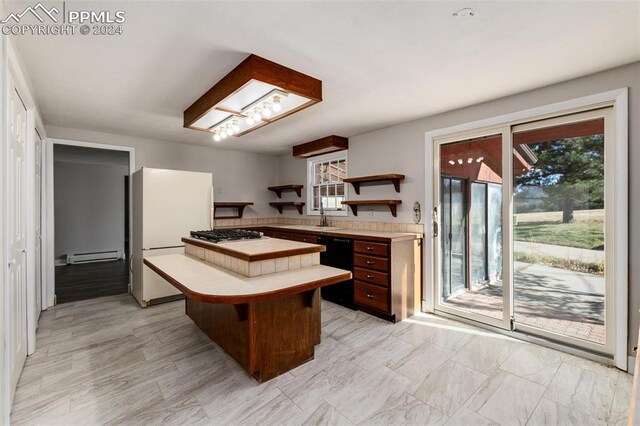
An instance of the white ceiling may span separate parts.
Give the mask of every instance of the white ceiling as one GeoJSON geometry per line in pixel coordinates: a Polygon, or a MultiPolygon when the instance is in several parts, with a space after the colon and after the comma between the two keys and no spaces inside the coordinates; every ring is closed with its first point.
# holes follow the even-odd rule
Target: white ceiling
{"type": "MultiPolygon", "coordinates": [[[[371,130],[535,88],[640,60],[640,1],[536,1],[470,2],[449,1],[399,2],[130,2],[66,2],[67,9],[126,10],[123,36],[18,36],[17,42],[46,124],[186,143],[210,145],[261,152],[286,152],[292,145],[332,134],[350,137],[371,130]],[[323,102],[242,137],[214,143],[210,135],[182,127],[182,111],[245,58],[250,52],[323,80],[323,102]],[[453,12],[468,5],[476,9],[474,18],[453,18],[453,12]]],[[[34,2],[7,2],[5,7],[9,12],[34,2]]]]}

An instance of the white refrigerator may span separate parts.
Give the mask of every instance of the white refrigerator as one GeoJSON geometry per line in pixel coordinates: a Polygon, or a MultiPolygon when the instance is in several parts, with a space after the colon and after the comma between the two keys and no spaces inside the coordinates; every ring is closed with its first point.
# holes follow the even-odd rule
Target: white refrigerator
{"type": "Polygon", "coordinates": [[[211,229],[213,225],[213,198],[212,173],[205,173],[148,168],[144,167],[134,173],[132,182],[133,234],[133,243],[131,264],[133,275],[132,293],[142,307],[175,299],[181,293],[142,262],[144,258],[153,256],[184,252],[184,244],[180,239],[189,235],[189,231],[211,229]]]}

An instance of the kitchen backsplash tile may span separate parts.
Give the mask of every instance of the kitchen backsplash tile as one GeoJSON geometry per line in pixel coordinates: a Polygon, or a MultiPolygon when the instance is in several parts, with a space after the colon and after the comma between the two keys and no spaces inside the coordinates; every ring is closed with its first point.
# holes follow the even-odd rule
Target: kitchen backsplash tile
{"type": "MultiPolygon", "coordinates": [[[[424,224],[385,222],[352,221],[348,220],[330,220],[331,226],[335,227],[358,230],[366,230],[382,232],[399,232],[424,233],[424,224]]],[[[281,217],[269,217],[267,218],[233,219],[217,219],[215,223],[217,227],[226,227],[231,226],[235,227],[242,226],[271,225],[313,225],[318,223],[319,218],[303,218],[281,217]]]]}

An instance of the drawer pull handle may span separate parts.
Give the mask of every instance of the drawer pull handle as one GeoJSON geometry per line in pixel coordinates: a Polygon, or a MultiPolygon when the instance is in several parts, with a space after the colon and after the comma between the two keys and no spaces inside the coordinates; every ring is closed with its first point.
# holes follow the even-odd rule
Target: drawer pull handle
{"type": "Polygon", "coordinates": [[[367,298],[372,299],[375,297],[371,294],[367,294],[369,293],[366,294],[367,298]]]}
{"type": "Polygon", "coordinates": [[[365,276],[369,279],[373,279],[374,277],[373,275],[369,274],[368,274],[365,276]]]}
{"type": "Polygon", "coordinates": [[[373,251],[374,249],[374,247],[367,246],[366,249],[368,251],[373,251]]]}
{"type": "Polygon", "coordinates": [[[371,265],[375,264],[375,261],[369,260],[367,260],[366,263],[367,265],[371,265]]]}

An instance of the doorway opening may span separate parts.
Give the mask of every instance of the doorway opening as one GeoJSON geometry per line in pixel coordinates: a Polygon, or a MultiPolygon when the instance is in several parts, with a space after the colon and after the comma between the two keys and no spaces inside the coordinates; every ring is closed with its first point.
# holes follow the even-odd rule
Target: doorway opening
{"type": "Polygon", "coordinates": [[[130,285],[129,250],[129,221],[130,217],[129,188],[130,160],[129,152],[125,151],[59,144],[53,145],[54,201],[55,251],[55,288],[56,304],[65,303],[105,296],[127,293],[130,285]]]}

